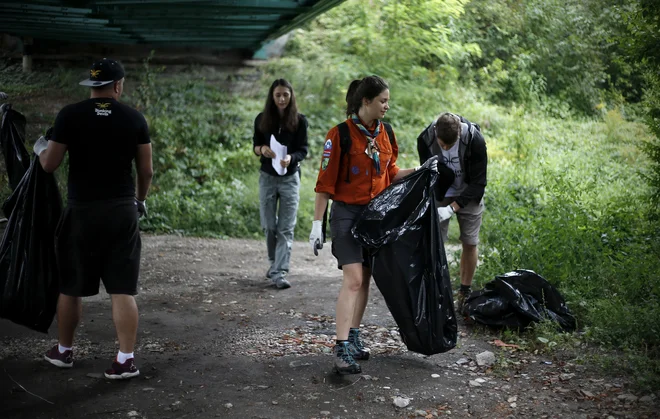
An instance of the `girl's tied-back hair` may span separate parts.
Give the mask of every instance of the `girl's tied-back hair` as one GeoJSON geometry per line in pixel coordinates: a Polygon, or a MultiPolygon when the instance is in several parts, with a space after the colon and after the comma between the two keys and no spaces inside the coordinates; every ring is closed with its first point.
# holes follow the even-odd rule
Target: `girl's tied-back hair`
{"type": "Polygon", "coordinates": [[[357,114],[362,104],[363,99],[373,100],[377,96],[381,94],[384,90],[389,89],[387,82],[379,76],[373,75],[359,80],[353,80],[349,86],[346,97],[347,106],[346,111],[346,116],[349,117],[353,114],[357,114]]]}
{"type": "Polygon", "coordinates": [[[280,127],[290,132],[296,132],[298,128],[299,116],[294,91],[292,86],[286,79],[277,79],[271,84],[265,104],[262,118],[259,125],[259,129],[262,133],[267,134],[273,133],[280,127]],[[273,96],[274,89],[279,86],[282,86],[288,89],[291,95],[290,101],[281,118],[273,96]]]}

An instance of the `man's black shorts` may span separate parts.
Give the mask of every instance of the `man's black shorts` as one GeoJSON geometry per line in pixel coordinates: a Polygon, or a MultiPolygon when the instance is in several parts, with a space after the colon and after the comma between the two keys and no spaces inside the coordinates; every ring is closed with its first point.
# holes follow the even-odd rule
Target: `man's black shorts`
{"type": "Polygon", "coordinates": [[[137,209],[134,198],[123,198],[110,201],[90,202],[69,202],[57,228],[56,241],[58,263],[61,276],[60,292],[65,295],[85,297],[98,294],[100,280],[103,280],[106,291],[110,294],[119,294],[136,295],[141,251],[141,241],[139,233],[137,209]]]}

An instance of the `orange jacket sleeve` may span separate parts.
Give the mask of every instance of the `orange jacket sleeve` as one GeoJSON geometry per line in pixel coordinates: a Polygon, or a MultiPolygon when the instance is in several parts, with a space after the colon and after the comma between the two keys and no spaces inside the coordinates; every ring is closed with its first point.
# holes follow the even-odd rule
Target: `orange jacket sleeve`
{"type": "Polygon", "coordinates": [[[340,165],[341,154],[340,143],[338,129],[335,125],[328,133],[325,140],[315,190],[318,193],[327,193],[334,196],[340,165]]]}

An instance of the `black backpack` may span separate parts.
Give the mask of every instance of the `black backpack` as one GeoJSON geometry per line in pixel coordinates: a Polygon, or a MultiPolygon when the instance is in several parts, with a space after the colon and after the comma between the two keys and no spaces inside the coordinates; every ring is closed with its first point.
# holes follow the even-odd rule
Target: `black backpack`
{"type": "MultiPolygon", "coordinates": [[[[343,161],[343,157],[347,154],[347,170],[345,182],[350,184],[350,156],[349,152],[352,146],[352,142],[348,125],[345,121],[337,126],[339,131],[340,139],[340,162],[343,161]]],[[[394,145],[394,136],[392,126],[386,122],[382,122],[389,139],[391,145],[394,145]]],[[[326,227],[328,216],[328,210],[327,205],[323,215],[322,228],[323,243],[326,243],[326,227]]]]}

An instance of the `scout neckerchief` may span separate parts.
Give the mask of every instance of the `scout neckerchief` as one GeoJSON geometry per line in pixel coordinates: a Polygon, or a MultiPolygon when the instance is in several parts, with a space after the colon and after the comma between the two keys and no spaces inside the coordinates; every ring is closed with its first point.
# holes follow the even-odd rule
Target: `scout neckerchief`
{"type": "Polygon", "coordinates": [[[372,134],[363,124],[357,115],[353,114],[351,117],[352,121],[360,130],[366,137],[368,143],[365,152],[373,161],[376,172],[380,175],[380,168],[379,151],[375,141],[375,138],[379,135],[380,131],[381,124],[379,120],[376,120],[376,128],[372,134]]]}

